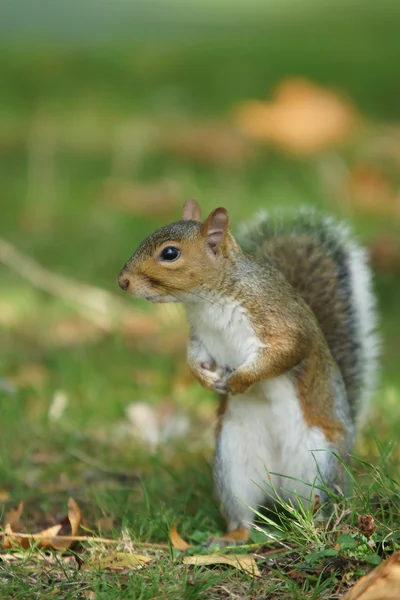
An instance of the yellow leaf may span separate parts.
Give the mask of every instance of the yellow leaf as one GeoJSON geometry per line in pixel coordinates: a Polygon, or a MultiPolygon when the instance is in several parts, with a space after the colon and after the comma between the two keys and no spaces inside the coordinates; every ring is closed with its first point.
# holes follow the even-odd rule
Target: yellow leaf
{"type": "Polygon", "coordinates": [[[10,493],[9,492],[4,490],[0,490],[0,502],[4,502],[8,501],[11,497],[10,493]]]}
{"type": "Polygon", "coordinates": [[[178,533],[175,525],[171,527],[169,534],[170,540],[174,548],[178,550],[184,551],[191,547],[188,543],[184,541],[178,533]]]}
{"type": "Polygon", "coordinates": [[[200,555],[184,557],[183,562],[184,564],[193,565],[207,565],[224,564],[232,566],[240,570],[244,571],[252,576],[257,577],[261,575],[254,558],[252,555],[236,554],[225,555],[212,554],[208,555],[200,555]]]}
{"type": "Polygon", "coordinates": [[[86,563],[81,567],[87,570],[107,569],[116,570],[121,570],[127,568],[136,569],[140,569],[152,560],[152,558],[144,555],[138,554],[120,552],[116,552],[100,559],[95,565],[93,564],[86,563]]]}
{"type": "Polygon", "coordinates": [[[305,79],[299,78],[292,78],[282,81],[275,92],[275,96],[271,102],[251,101],[245,101],[237,107],[234,117],[237,126],[242,133],[250,138],[275,145],[284,150],[300,156],[314,154],[348,138],[352,134],[357,122],[357,115],[350,103],[333,91],[319,86],[305,79]]]}
{"type": "Polygon", "coordinates": [[[171,215],[180,207],[181,196],[180,196],[178,183],[173,180],[161,180],[153,182],[135,182],[112,179],[107,182],[104,187],[104,195],[106,204],[110,205],[119,210],[127,213],[152,217],[171,215]]]}

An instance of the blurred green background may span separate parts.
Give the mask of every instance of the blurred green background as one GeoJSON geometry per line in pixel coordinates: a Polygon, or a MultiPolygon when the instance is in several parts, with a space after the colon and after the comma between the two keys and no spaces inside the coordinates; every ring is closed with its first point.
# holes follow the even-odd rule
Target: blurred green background
{"type": "MultiPolygon", "coordinates": [[[[230,210],[234,227],[260,207],[314,205],[351,221],[360,239],[372,249],[383,338],[382,380],[371,419],[381,441],[397,441],[400,422],[400,252],[399,248],[400,84],[400,4],[393,1],[283,2],[147,2],[3,0],[0,6],[0,205],[0,488],[12,497],[40,497],[43,504],[48,490],[55,494],[77,487],[85,499],[88,464],[143,473],[155,471],[154,448],[165,440],[162,457],[168,461],[174,447],[184,441],[191,474],[189,489],[198,489],[193,463],[205,472],[209,494],[209,472],[196,453],[206,446],[205,457],[210,457],[215,399],[191,380],[185,369],[185,333],[180,309],[150,307],[128,300],[116,287],[116,275],[143,237],[165,223],[178,219],[184,199],[195,197],[206,210],[222,204],[230,210]],[[306,142],[330,121],[335,108],[322,102],[322,116],[297,134],[297,149],[285,147],[285,134],[276,131],[269,140],[242,134],[236,115],[243,101],[273,102],[276,87],[287,81],[296,81],[287,99],[288,113],[272,118],[272,128],[289,114],[296,130],[298,102],[305,84],[313,113],[313,84],[327,90],[352,122],[333,139],[310,151],[306,142]],[[79,288],[79,281],[112,292],[109,310],[93,289],[79,288]],[[134,433],[141,428],[143,441],[134,433]]],[[[374,445],[368,432],[356,450],[363,458],[374,459],[374,445]]]]}

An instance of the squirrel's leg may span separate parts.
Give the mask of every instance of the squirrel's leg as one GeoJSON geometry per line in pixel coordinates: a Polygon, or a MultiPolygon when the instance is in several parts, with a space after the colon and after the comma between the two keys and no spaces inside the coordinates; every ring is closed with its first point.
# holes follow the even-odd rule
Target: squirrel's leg
{"type": "Polygon", "coordinates": [[[262,419],[256,420],[259,412],[259,404],[257,399],[254,404],[250,398],[245,403],[239,399],[229,398],[227,410],[220,423],[220,428],[217,439],[214,469],[214,479],[216,491],[221,504],[221,511],[227,521],[227,533],[221,541],[230,544],[241,543],[247,541],[255,515],[253,510],[264,504],[268,493],[268,483],[269,475],[266,468],[274,469],[276,463],[271,442],[266,435],[262,419]]]}

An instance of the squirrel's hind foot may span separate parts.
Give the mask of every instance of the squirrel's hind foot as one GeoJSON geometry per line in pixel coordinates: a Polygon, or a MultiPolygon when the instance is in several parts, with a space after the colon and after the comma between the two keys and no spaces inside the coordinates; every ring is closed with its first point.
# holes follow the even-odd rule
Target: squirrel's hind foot
{"type": "Polygon", "coordinates": [[[244,544],[248,541],[249,537],[249,530],[245,528],[239,528],[227,533],[224,537],[215,536],[210,536],[204,544],[208,547],[216,545],[222,548],[229,546],[233,546],[237,545],[244,544]]]}

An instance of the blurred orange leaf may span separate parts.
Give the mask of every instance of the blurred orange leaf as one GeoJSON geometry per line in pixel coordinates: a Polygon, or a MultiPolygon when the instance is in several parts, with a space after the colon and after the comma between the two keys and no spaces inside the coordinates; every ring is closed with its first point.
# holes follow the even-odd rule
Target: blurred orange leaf
{"type": "Polygon", "coordinates": [[[96,520],[96,526],[99,530],[100,531],[105,531],[107,532],[112,530],[114,526],[114,522],[115,520],[114,516],[111,515],[106,517],[102,517],[96,520]]]}
{"type": "Polygon", "coordinates": [[[400,597],[400,553],[399,551],[358,581],[353,588],[342,597],[342,600],[398,600],[400,597]]]}
{"type": "Polygon", "coordinates": [[[54,323],[50,326],[49,333],[51,339],[55,344],[68,347],[80,344],[91,343],[97,342],[104,334],[104,330],[93,323],[84,319],[79,316],[72,316],[54,323]]]}
{"type": "Polygon", "coordinates": [[[174,212],[177,207],[180,207],[181,199],[178,186],[176,182],[171,180],[162,180],[145,183],[138,183],[126,181],[110,180],[104,185],[104,195],[106,203],[124,212],[132,214],[143,215],[151,217],[169,215],[174,212]]]}
{"type": "Polygon", "coordinates": [[[369,246],[371,261],[375,268],[379,270],[395,271],[400,271],[400,241],[398,237],[388,235],[384,234],[372,241],[369,246]]]}
{"type": "Polygon", "coordinates": [[[239,167],[249,162],[255,156],[255,150],[250,141],[225,123],[205,123],[199,124],[195,123],[175,128],[162,142],[165,150],[180,158],[201,164],[231,168],[239,167]]]}
{"type": "Polygon", "coordinates": [[[400,216],[400,194],[396,194],[393,183],[390,180],[378,167],[370,164],[362,164],[351,170],[345,182],[345,191],[346,198],[352,207],[369,214],[394,215],[400,216]]]}
{"type": "Polygon", "coordinates": [[[154,314],[150,313],[149,314],[137,313],[132,312],[132,313],[124,319],[122,332],[129,337],[136,338],[151,338],[159,333],[161,328],[160,323],[154,314]]]}
{"type": "Polygon", "coordinates": [[[181,538],[182,537],[178,534],[176,526],[172,526],[169,533],[169,537],[173,547],[178,550],[183,551],[184,551],[190,548],[191,546],[181,538]]]}
{"type": "Polygon", "coordinates": [[[335,92],[317,85],[303,78],[291,78],[284,81],[279,85],[271,102],[266,102],[250,100],[239,105],[235,111],[234,120],[240,131],[252,139],[273,144],[286,151],[299,155],[311,155],[346,139],[353,132],[357,119],[356,112],[352,106],[335,92]]]}

